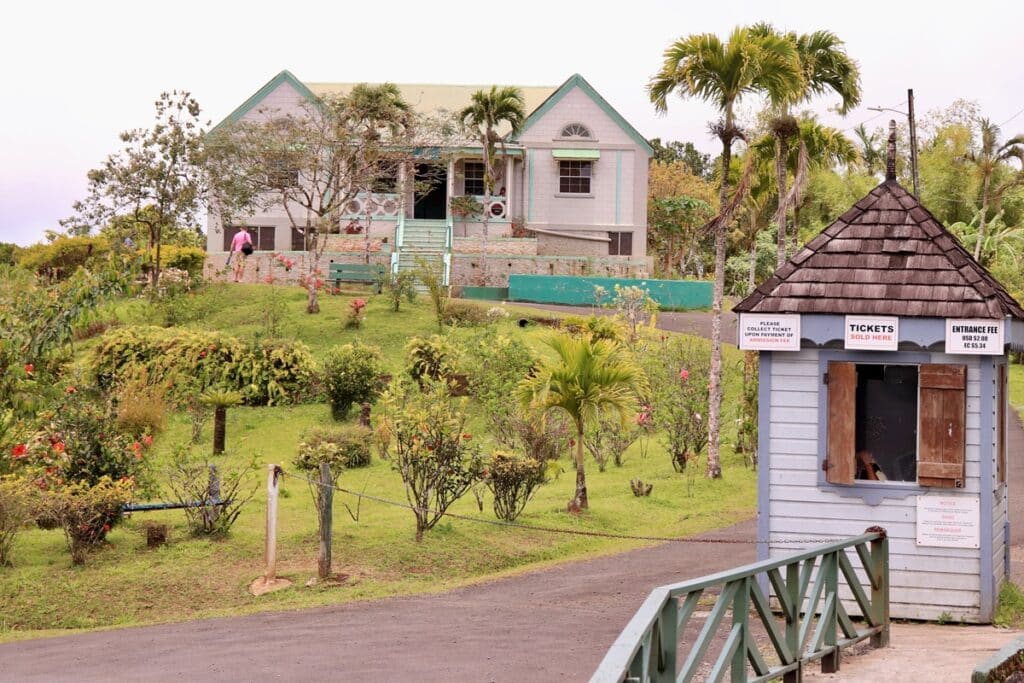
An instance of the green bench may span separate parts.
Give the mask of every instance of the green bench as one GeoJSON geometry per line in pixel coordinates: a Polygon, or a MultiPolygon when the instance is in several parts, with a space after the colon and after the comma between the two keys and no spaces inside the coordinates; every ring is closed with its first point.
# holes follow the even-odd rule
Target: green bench
{"type": "Polygon", "coordinates": [[[385,266],[381,264],[362,264],[330,263],[328,280],[337,286],[342,282],[350,282],[375,284],[377,293],[380,294],[383,281],[387,271],[385,266]]]}

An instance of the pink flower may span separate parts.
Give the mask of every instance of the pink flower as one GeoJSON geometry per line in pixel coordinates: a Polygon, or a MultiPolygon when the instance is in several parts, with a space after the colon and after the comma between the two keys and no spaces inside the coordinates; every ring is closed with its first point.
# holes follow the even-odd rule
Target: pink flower
{"type": "Polygon", "coordinates": [[[152,446],[153,442],[153,436],[147,434],[142,437],[142,441],[145,446],[148,447],[152,446]]]}
{"type": "Polygon", "coordinates": [[[63,441],[58,441],[53,444],[52,448],[53,448],[54,452],[59,454],[65,452],[65,445],[63,441]]]}
{"type": "Polygon", "coordinates": [[[684,381],[688,380],[689,374],[688,370],[684,368],[682,368],[679,373],[679,376],[682,381],[684,381]]]}

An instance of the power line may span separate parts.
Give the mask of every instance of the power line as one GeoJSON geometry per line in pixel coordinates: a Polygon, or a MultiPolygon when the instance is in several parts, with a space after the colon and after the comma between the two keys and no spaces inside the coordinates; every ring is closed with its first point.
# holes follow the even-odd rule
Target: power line
{"type": "Polygon", "coordinates": [[[1001,127],[1013,120],[1019,116],[1024,112],[1024,107],[1019,110],[1009,118],[998,125],[1001,127]]]}
{"type": "MultiPolygon", "coordinates": [[[[850,126],[841,130],[845,131],[853,130],[853,129],[865,124],[878,118],[886,114],[888,112],[879,112],[879,113],[864,120],[859,123],[850,126]]],[[[899,103],[898,103],[886,108],[886,109],[890,109],[902,106],[906,104],[908,100],[905,100],[899,103]]]]}

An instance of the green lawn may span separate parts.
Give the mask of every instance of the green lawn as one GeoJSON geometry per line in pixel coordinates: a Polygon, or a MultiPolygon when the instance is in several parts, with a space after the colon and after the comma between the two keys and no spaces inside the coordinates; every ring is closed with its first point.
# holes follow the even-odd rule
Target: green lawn
{"type": "MultiPolygon", "coordinates": [[[[457,520],[445,520],[415,544],[412,512],[370,501],[363,502],[358,523],[350,519],[341,502],[356,506],[351,496],[336,498],[334,547],[335,569],[351,576],[341,587],[304,587],[316,570],[317,528],[310,494],[305,483],[285,477],[279,515],[279,573],[296,582],[290,589],[254,599],[246,590],[250,581],[262,572],[265,496],[265,466],[258,473],[260,489],[226,540],[190,538],[181,511],[139,513],[109,534],[109,544],[91,556],[85,567],[72,568],[60,531],[31,530],[18,537],[14,567],[0,569],[0,641],[67,630],[129,625],[329,604],[395,595],[436,591],[542,566],[638,547],[641,542],[527,531],[457,520]],[[158,550],[147,549],[141,523],[152,520],[172,525],[169,542],[158,550]]],[[[541,487],[519,520],[523,524],[632,534],[682,536],[719,528],[750,517],[755,509],[756,475],[732,454],[729,434],[724,449],[724,479],[715,481],[675,473],[657,437],[643,459],[638,443],[629,450],[624,466],[600,473],[593,461],[588,462],[589,512],[577,518],[563,511],[575,485],[570,461],[563,457],[561,477],[541,487]],[[634,498],[627,482],[638,477],[655,484],[650,498],[634,498]]],[[[296,288],[278,290],[286,301],[285,330],[307,343],[318,357],[331,345],[357,339],[383,347],[392,372],[402,367],[402,348],[409,336],[437,331],[426,302],[392,314],[381,297],[371,299],[363,329],[344,330],[341,320],[352,296],[324,297],[321,316],[304,314],[304,292],[296,288]]],[[[261,464],[280,463],[288,471],[302,430],[330,420],[325,404],[284,407],[231,409],[228,414],[228,454],[215,460],[230,468],[254,456],[261,464]]],[[[193,324],[249,336],[261,329],[261,302],[268,288],[256,286],[212,286],[203,293],[204,312],[193,324]]],[[[340,485],[392,500],[405,500],[401,480],[387,462],[375,457],[371,467],[345,472],[340,485]]],[[[149,456],[160,474],[176,445],[187,443],[190,426],[185,414],[172,415],[149,456]]],[[[142,300],[122,303],[105,313],[129,322],[150,322],[158,313],[142,300]]],[[[733,410],[738,392],[740,353],[728,346],[725,411],[733,410]]],[[[538,324],[520,330],[513,317],[501,324],[504,331],[535,347],[548,331],[538,324]]],[[[452,507],[457,513],[493,521],[489,498],[481,514],[470,495],[452,507]]],[[[474,433],[486,444],[480,415],[474,418],[474,433]]],[[[209,450],[210,428],[207,424],[203,445],[192,449],[199,453],[209,450]]],[[[91,344],[85,341],[76,348],[83,357],[91,344]]],[[[723,422],[733,424],[728,411],[723,422]]]]}

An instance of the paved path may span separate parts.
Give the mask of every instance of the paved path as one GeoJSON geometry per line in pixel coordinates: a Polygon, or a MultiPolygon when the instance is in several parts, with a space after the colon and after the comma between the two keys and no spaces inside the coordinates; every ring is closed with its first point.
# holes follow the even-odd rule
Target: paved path
{"type": "MultiPolygon", "coordinates": [[[[587,680],[616,636],[654,586],[679,581],[755,560],[753,544],[671,544],[566,565],[438,595],[390,599],[325,608],[99,632],[74,636],[18,642],[0,646],[0,681],[13,681],[203,681],[371,681],[375,680],[548,682],[587,680]]],[[[715,538],[752,539],[756,531],[752,520],[714,533],[715,538]]]]}

